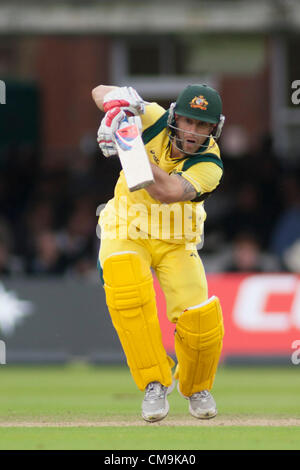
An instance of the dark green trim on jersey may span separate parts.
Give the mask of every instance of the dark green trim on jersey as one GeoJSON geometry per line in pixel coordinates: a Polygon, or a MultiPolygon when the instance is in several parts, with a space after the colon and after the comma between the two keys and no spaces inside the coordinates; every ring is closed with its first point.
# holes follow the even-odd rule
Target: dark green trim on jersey
{"type": "Polygon", "coordinates": [[[213,192],[216,190],[219,185],[218,183],[218,185],[213,191],[200,194],[201,193],[197,193],[197,196],[191,201],[194,202],[201,202],[207,199],[212,193],[213,192]]]}
{"type": "Polygon", "coordinates": [[[168,109],[156,122],[142,132],[142,138],[144,145],[148,144],[151,140],[157,136],[163,129],[167,128],[167,122],[169,113],[168,109]]]}
{"type": "Polygon", "coordinates": [[[199,155],[192,157],[188,158],[184,163],[181,171],[185,171],[196,164],[202,162],[210,162],[214,163],[218,166],[223,170],[223,161],[214,154],[208,153],[204,155],[199,155]]]}
{"type": "Polygon", "coordinates": [[[99,260],[98,258],[97,264],[97,268],[99,272],[101,282],[103,286],[104,286],[104,284],[103,271],[99,260]]]}

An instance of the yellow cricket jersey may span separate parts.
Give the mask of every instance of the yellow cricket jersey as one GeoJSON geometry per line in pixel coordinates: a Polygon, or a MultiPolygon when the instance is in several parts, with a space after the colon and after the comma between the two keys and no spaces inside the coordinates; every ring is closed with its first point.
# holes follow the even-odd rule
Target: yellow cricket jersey
{"type": "Polygon", "coordinates": [[[156,103],[146,105],[145,114],[141,116],[143,129],[142,136],[150,162],[157,165],[169,174],[179,174],[191,183],[197,192],[197,197],[192,201],[185,201],[168,204],[159,202],[151,197],[145,188],[133,192],[129,191],[123,171],[120,172],[119,178],[115,187],[114,198],[109,201],[100,215],[99,221],[101,228],[101,235],[113,238],[127,238],[127,233],[132,239],[143,238],[152,238],[164,240],[173,243],[200,243],[206,214],[204,208],[204,199],[219,185],[223,171],[223,167],[218,146],[212,137],[208,138],[198,155],[177,159],[171,158],[171,145],[168,135],[167,122],[168,112],[156,103]]]}

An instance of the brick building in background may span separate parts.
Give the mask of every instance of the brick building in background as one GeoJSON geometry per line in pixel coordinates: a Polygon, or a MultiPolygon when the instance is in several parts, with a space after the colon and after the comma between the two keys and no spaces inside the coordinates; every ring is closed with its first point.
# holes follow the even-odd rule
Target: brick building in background
{"type": "MultiPolygon", "coordinates": [[[[224,114],[228,117],[223,136],[223,146],[226,153],[233,156],[256,151],[265,135],[273,136],[276,150],[287,158],[295,158],[299,142],[300,126],[299,108],[291,105],[290,94],[292,81],[300,77],[299,65],[294,56],[300,39],[295,33],[300,16],[297,2],[226,2],[166,2],[159,8],[157,2],[108,2],[94,2],[66,1],[58,7],[47,1],[37,3],[33,1],[25,7],[10,2],[8,6],[0,5],[0,77],[8,83],[29,83],[37,89],[39,110],[38,133],[44,157],[49,160],[67,158],[89,139],[95,137],[101,115],[92,102],[90,94],[92,87],[102,83],[134,86],[145,99],[155,99],[165,106],[175,99],[181,89],[189,83],[204,82],[217,87],[223,97],[224,114]],[[14,22],[9,11],[14,9],[14,22]]],[[[28,118],[24,109],[23,121],[28,118]]]]}

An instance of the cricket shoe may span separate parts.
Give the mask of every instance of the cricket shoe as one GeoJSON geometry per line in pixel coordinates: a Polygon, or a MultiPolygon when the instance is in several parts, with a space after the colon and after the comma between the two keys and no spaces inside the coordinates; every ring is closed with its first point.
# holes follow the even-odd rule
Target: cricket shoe
{"type": "Polygon", "coordinates": [[[166,417],[169,411],[169,404],[167,398],[168,391],[168,387],[164,386],[158,382],[150,382],[146,387],[144,399],[142,403],[142,416],[144,420],[149,422],[153,422],[161,420],[166,417]]]}
{"type": "Polygon", "coordinates": [[[189,397],[185,397],[181,392],[179,388],[179,383],[178,386],[178,390],[181,395],[185,398],[189,400],[189,411],[191,415],[199,419],[209,419],[215,417],[217,414],[216,402],[210,392],[207,390],[200,391],[195,393],[189,397]]]}

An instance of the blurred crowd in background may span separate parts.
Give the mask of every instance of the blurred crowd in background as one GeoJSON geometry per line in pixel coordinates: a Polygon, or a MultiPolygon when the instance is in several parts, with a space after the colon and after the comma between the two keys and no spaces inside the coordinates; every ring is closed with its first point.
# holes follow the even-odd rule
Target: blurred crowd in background
{"type": "MultiPolygon", "coordinates": [[[[40,158],[39,150],[29,147],[10,148],[1,158],[0,189],[1,218],[0,223],[0,274],[5,275],[19,275],[25,273],[29,275],[95,276],[99,243],[96,233],[97,218],[96,213],[98,206],[108,201],[112,196],[120,169],[118,157],[104,158],[97,146],[94,137],[88,136],[76,154],[61,158],[40,158]]],[[[245,153],[234,157],[222,153],[224,165],[224,175],[221,185],[205,203],[207,215],[204,246],[199,252],[204,262],[207,272],[300,272],[300,167],[283,165],[284,160],[273,153],[271,140],[267,137],[261,142],[260,150],[252,154],[245,153]]]]}
{"type": "Polygon", "coordinates": [[[4,0],[0,3],[0,79],[5,86],[6,104],[0,107],[0,274],[15,276],[24,274],[34,276],[49,275],[98,277],[97,264],[99,241],[97,234],[97,208],[112,198],[120,170],[118,157],[104,158],[97,145],[96,136],[102,115],[91,99],[91,90],[100,83],[134,87],[146,101],[156,100],[166,109],[188,83],[208,83],[221,93],[226,121],[219,144],[224,165],[224,177],[219,187],[205,202],[207,217],[205,224],[204,246],[199,251],[207,272],[300,272],[300,49],[300,1],[246,0],[197,2],[160,2],[158,9],[155,2],[114,0],[107,2],[74,0],[17,2],[4,0]]]}
{"type": "Polygon", "coordinates": [[[25,273],[29,275],[92,275],[96,269],[99,243],[96,233],[97,216],[96,211],[98,206],[112,197],[114,188],[120,169],[118,157],[108,159],[104,158],[96,147],[96,138],[90,147],[77,150],[77,154],[59,156],[43,155],[42,159],[39,150],[29,147],[12,147],[1,160],[0,183],[1,216],[0,225],[0,274],[15,275],[25,273]]]}

